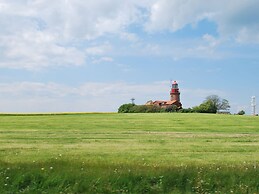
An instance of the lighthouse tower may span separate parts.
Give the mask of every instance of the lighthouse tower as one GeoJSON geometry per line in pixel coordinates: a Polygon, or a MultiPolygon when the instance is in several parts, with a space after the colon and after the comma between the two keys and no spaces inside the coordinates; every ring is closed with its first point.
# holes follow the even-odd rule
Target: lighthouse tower
{"type": "Polygon", "coordinates": [[[182,105],[180,101],[180,94],[178,86],[178,84],[175,80],[172,84],[172,87],[170,93],[170,98],[171,96],[170,100],[180,109],[182,108],[182,105]]]}
{"type": "Polygon", "coordinates": [[[179,101],[180,103],[180,94],[178,86],[178,84],[175,80],[172,84],[171,92],[170,93],[171,99],[169,100],[174,101],[179,101]]]}

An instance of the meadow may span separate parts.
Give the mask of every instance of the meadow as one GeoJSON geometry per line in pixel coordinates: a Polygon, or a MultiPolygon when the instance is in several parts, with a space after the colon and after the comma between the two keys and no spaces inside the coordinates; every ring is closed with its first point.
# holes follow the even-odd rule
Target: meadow
{"type": "Polygon", "coordinates": [[[4,114],[0,115],[0,193],[259,193],[259,117],[231,115],[161,113],[137,114],[96,113],[80,113],[76,114],[58,114],[12,115],[4,114]]]}

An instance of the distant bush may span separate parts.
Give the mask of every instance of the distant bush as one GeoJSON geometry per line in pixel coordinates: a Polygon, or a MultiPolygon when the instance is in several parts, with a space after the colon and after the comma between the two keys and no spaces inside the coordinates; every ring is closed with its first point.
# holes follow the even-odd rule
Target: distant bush
{"type": "Polygon", "coordinates": [[[176,112],[178,109],[176,105],[169,105],[171,106],[167,106],[165,109],[165,112],[176,112]]]}
{"type": "Polygon", "coordinates": [[[240,115],[244,115],[245,113],[245,111],[243,110],[240,111],[236,114],[240,115]]]}
{"type": "Polygon", "coordinates": [[[131,108],[130,112],[133,113],[145,113],[147,110],[147,106],[143,105],[135,105],[135,106],[131,108]]]}
{"type": "Polygon", "coordinates": [[[142,105],[128,104],[124,104],[120,106],[118,110],[118,113],[154,113],[171,112],[175,112],[177,111],[177,107],[175,105],[169,106],[168,106],[165,108],[161,108],[160,106],[154,105],[142,105]]]}
{"type": "Polygon", "coordinates": [[[147,107],[146,112],[146,113],[150,113],[163,112],[162,108],[156,105],[143,105],[147,107]]]}
{"type": "Polygon", "coordinates": [[[182,108],[184,109],[180,109],[179,112],[182,113],[193,113],[195,111],[191,108],[182,108]]]}

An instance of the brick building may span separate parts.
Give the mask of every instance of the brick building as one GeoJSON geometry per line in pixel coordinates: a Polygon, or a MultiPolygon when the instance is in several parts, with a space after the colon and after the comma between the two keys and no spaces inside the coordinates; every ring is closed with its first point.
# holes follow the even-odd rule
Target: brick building
{"type": "Polygon", "coordinates": [[[172,86],[170,92],[170,100],[166,101],[160,100],[153,101],[149,101],[145,104],[148,105],[156,105],[161,107],[162,108],[166,108],[170,106],[174,105],[179,109],[183,108],[182,107],[182,105],[180,101],[180,93],[179,89],[178,84],[175,80],[172,84],[172,86]]]}

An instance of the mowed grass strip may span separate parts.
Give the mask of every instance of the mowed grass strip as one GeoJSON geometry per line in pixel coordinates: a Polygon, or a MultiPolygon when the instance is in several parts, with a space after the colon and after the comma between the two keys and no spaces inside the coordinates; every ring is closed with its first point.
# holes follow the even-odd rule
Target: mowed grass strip
{"type": "MultiPolygon", "coordinates": [[[[235,184],[242,184],[239,191],[247,191],[246,186],[250,186],[250,191],[255,192],[259,191],[259,177],[254,174],[258,172],[259,150],[259,118],[248,116],[197,114],[118,114],[114,113],[106,114],[68,114],[46,115],[0,115],[0,160],[3,167],[0,175],[3,188],[6,189],[6,169],[11,168],[13,176],[25,173],[32,180],[22,188],[24,191],[34,184],[32,179],[37,182],[37,178],[33,177],[37,173],[47,185],[34,185],[34,191],[52,191],[47,188],[62,192],[67,187],[66,183],[62,182],[65,175],[70,183],[69,192],[78,192],[84,190],[91,193],[96,192],[125,192],[138,193],[146,190],[150,193],[179,192],[197,192],[203,188],[214,192],[218,189],[224,192],[233,190],[235,184]],[[49,168],[60,169],[53,174],[58,179],[53,186],[47,184],[48,176],[51,176],[49,168]],[[86,179],[85,169],[86,167],[91,175],[85,183],[76,179],[86,179]],[[93,180],[97,181],[99,190],[88,189],[94,185],[93,180]],[[204,181],[210,184],[216,181],[215,186],[210,187],[203,185],[204,181]],[[224,178],[232,183],[224,189],[224,178]],[[138,188],[136,178],[144,184],[138,188]],[[172,178],[179,176],[181,180],[171,180],[170,173],[172,178]],[[204,169],[200,178],[198,177],[200,169],[204,169]],[[221,175],[215,177],[219,170],[221,175]],[[244,178],[236,180],[235,176],[244,178]],[[78,172],[78,176],[70,175],[78,172]],[[100,182],[105,186],[101,189],[100,182]],[[123,184],[127,189],[123,191],[123,184]],[[75,183],[80,184],[78,188],[75,183]],[[48,168],[48,173],[44,172],[48,168]],[[246,179],[250,176],[250,180],[246,179]],[[87,185],[87,190],[84,185],[87,185]]],[[[5,191],[18,191],[14,189],[5,191]]],[[[19,186],[19,180],[15,180],[19,186]]],[[[17,185],[12,186],[18,189],[17,185]]]]}

